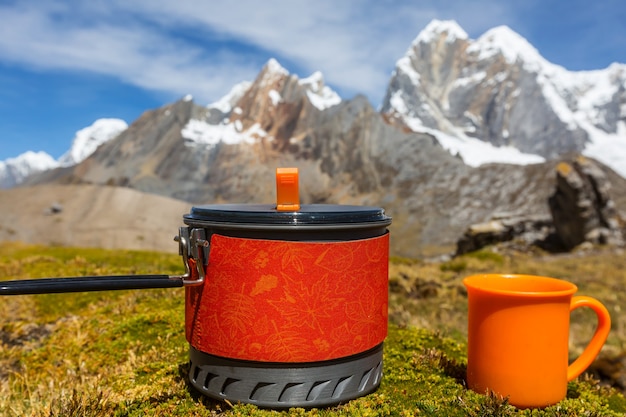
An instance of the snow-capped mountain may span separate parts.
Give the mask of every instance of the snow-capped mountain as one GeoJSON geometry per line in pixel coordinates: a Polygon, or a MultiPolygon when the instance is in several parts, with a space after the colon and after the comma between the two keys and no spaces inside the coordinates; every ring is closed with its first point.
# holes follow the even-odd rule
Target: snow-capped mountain
{"type": "Polygon", "coordinates": [[[67,152],[60,157],[58,161],[61,166],[70,166],[81,162],[93,153],[99,146],[115,137],[128,128],[128,124],[124,120],[113,118],[103,118],[97,120],[91,125],[77,131],[70,148],[67,152]]]}
{"type": "Polygon", "coordinates": [[[55,168],[58,166],[58,162],[51,156],[45,152],[41,151],[38,152],[28,151],[16,157],[8,159],[4,161],[0,161],[0,188],[10,188],[21,183],[29,176],[35,173],[55,168]]]}
{"type": "MultiPolygon", "coordinates": [[[[319,72],[303,79],[289,73],[274,60],[269,60],[253,82],[237,85],[222,99],[207,106],[197,104],[188,96],[160,108],[147,111],[116,137],[104,143],[86,160],[74,166],[44,172],[30,178],[26,184],[101,184],[126,187],[187,201],[191,204],[218,203],[270,203],[275,200],[274,169],[280,166],[297,166],[300,171],[300,196],[302,203],[381,205],[394,217],[394,251],[415,257],[413,250],[423,244],[449,245],[471,224],[484,221],[499,213],[527,213],[541,216],[548,215],[548,198],[553,191],[556,161],[523,165],[491,164],[474,168],[452,154],[441,143],[472,140],[472,162],[503,148],[477,138],[461,137],[432,128],[418,132],[396,126],[402,120],[376,110],[364,96],[342,101],[324,82],[319,72]]],[[[626,181],[611,172],[606,175],[618,178],[613,189],[626,190],[626,181]]],[[[507,151],[511,160],[519,161],[521,152],[512,146],[507,151]]]]}
{"type": "Polygon", "coordinates": [[[101,145],[117,136],[129,126],[122,119],[104,118],[97,120],[91,125],[77,131],[69,150],[57,160],[47,153],[43,151],[36,152],[28,151],[14,158],[10,158],[4,161],[0,161],[0,188],[10,188],[20,184],[32,175],[59,167],[66,167],[78,164],[88,157],[101,145]]]}
{"type": "Polygon", "coordinates": [[[487,162],[532,163],[572,152],[579,152],[599,160],[626,177],[626,64],[614,64],[603,70],[573,72],[549,62],[526,40],[506,26],[495,27],[474,40],[455,22],[434,20],[417,36],[404,56],[397,61],[381,110],[391,121],[415,131],[433,133],[450,152],[459,153],[469,165],[478,165],[487,162]]]}
{"type": "Polygon", "coordinates": [[[232,187],[241,195],[245,190],[250,191],[247,199],[252,198],[258,190],[257,186],[240,183],[240,173],[234,171],[230,177],[225,174],[236,167],[243,172],[247,170],[271,171],[270,166],[258,167],[267,156],[293,151],[311,158],[309,152],[311,132],[323,128],[329,121],[321,121],[344,103],[339,96],[325,84],[322,76],[318,71],[303,79],[290,73],[274,59],[270,59],[262,69],[255,80],[234,86],[229,94],[206,107],[194,103],[192,96],[187,96],[172,104],[146,113],[114,139],[100,146],[86,164],[78,164],[76,169],[57,170],[30,180],[29,184],[54,181],[99,183],[127,186],[191,201],[210,200],[218,194],[231,195],[229,188],[233,181],[238,183],[232,187]]]}
{"type": "MultiPolygon", "coordinates": [[[[432,135],[453,155],[459,155],[467,165],[476,167],[488,163],[530,164],[543,162],[571,152],[581,153],[599,160],[626,177],[626,64],[614,64],[603,70],[573,72],[548,62],[529,42],[506,26],[493,28],[476,39],[471,39],[456,22],[433,20],[414,40],[403,57],[398,60],[380,110],[388,122],[416,132],[432,135]]],[[[284,94],[306,95],[305,107],[324,111],[340,104],[342,99],[325,84],[320,72],[302,79],[290,74],[275,59],[270,59],[255,83],[247,81],[233,87],[230,93],[191,118],[181,131],[186,146],[215,146],[219,144],[254,143],[262,139],[271,140],[273,136],[263,129],[264,119],[276,117],[273,111],[285,102],[284,94]],[[239,101],[264,96],[263,104],[252,114],[242,117],[239,101]],[[292,90],[283,88],[284,80],[291,80],[288,85],[298,87],[292,90]],[[250,117],[258,122],[250,125],[250,117]]],[[[126,122],[114,119],[102,119],[77,133],[71,148],[58,161],[60,166],[68,166],[78,163],[89,155],[101,144],[126,129],[126,122]]],[[[4,187],[14,185],[16,180],[0,179],[4,187]]]]}
{"type": "MultiPolygon", "coordinates": [[[[302,79],[291,74],[274,59],[270,59],[266,64],[255,82],[243,82],[233,87],[229,93],[218,101],[208,105],[206,114],[192,119],[185,125],[181,132],[187,146],[214,146],[220,143],[229,144],[235,144],[242,143],[253,144],[261,138],[268,138],[268,133],[261,126],[267,124],[267,120],[279,105],[292,101],[301,101],[304,94],[307,98],[301,102],[322,111],[342,103],[339,95],[324,83],[323,75],[319,72],[315,72],[311,76],[302,79]],[[250,119],[242,116],[242,108],[236,104],[245,99],[246,95],[251,96],[256,100],[260,97],[265,97],[259,109],[263,112],[254,116],[258,123],[249,124],[243,121],[250,119]]],[[[269,141],[274,137],[270,136],[269,141]]]]}

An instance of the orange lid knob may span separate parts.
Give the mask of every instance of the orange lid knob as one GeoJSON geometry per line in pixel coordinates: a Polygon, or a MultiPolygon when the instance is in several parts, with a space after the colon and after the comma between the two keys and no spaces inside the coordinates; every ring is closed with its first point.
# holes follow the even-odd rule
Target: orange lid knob
{"type": "Polygon", "coordinates": [[[296,211],[300,209],[299,198],[298,168],[276,168],[277,203],[276,209],[279,211],[296,211]]]}

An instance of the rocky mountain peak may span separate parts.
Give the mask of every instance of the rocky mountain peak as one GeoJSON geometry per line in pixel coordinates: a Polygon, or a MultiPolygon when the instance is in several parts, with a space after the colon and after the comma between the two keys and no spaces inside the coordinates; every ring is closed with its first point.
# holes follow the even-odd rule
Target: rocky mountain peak
{"type": "Polygon", "coordinates": [[[250,96],[254,96],[256,100],[261,99],[265,101],[269,100],[273,106],[277,106],[283,103],[291,103],[301,100],[306,96],[308,103],[312,105],[319,110],[324,110],[324,109],[340,103],[341,99],[331,88],[325,85],[324,78],[321,72],[317,71],[308,77],[300,79],[297,75],[292,75],[274,59],[270,59],[263,68],[254,82],[247,91],[246,94],[250,96]]]}
{"type": "Polygon", "coordinates": [[[323,75],[319,71],[306,78],[301,79],[285,70],[275,59],[270,59],[263,68],[257,77],[236,100],[232,100],[232,110],[229,115],[229,123],[238,123],[243,131],[250,129],[256,126],[267,134],[271,140],[275,140],[278,147],[282,149],[292,140],[297,124],[304,120],[308,123],[314,123],[313,119],[318,117],[318,113],[341,102],[341,98],[331,89],[325,85],[323,75]]]}
{"type": "Polygon", "coordinates": [[[290,76],[289,72],[274,58],[270,58],[264,66],[258,76],[257,81],[262,83],[266,82],[271,84],[274,80],[283,78],[285,76],[290,76]]]}
{"type": "Polygon", "coordinates": [[[278,138],[282,140],[289,140],[289,133],[282,131],[283,121],[296,119],[303,107],[305,94],[298,84],[297,77],[291,75],[272,58],[263,68],[255,80],[237,102],[229,118],[229,122],[239,124],[242,130],[247,130],[256,125],[273,138],[278,138]]]}
{"type": "Polygon", "coordinates": [[[508,147],[524,153],[524,160],[536,162],[538,158],[551,159],[573,152],[583,153],[604,162],[625,176],[626,169],[615,161],[626,157],[626,80],[623,65],[613,65],[604,70],[572,72],[549,62],[523,37],[508,27],[502,26],[489,30],[477,39],[471,39],[453,22],[432,21],[419,35],[404,56],[398,60],[380,110],[391,123],[414,131],[431,133],[452,152],[457,152],[471,165],[473,143],[478,140],[491,146],[493,155],[503,155],[508,147]]]}
{"type": "Polygon", "coordinates": [[[434,19],[420,32],[413,42],[412,46],[422,43],[427,44],[433,43],[433,41],[437,42],[442,40],[446,42],[451,43],[458,39],[465,40],[469,38],[468,34],[460,27],[456,21],[450,20],[445,20],[445,21],[434,19]]]}
{"type": "Polygon", "coordinates": [[[124,120],[112,118],[97,119],[93,124],[78,131],[75,136],[70,149],[58,159],[61,166],[69,166],[74,165],[82,161],[94,152],[99,146],[115,137],[128,128],[128,124],[124,120]]]}
{"type": "Polygon", "coordinates": [[[450,85],[457,79],[462,68],[460,62],[468,43],[468,36],[456,22],[434,20],[417,36],[403,57],[397,61],[380,111],[386,115],[393,124],[419,132],[425,132],[432,129],[454,135],[455,126],[449,123],[443,110],[448,100],[450,85]]]}
{"type": "Polygon", "coordinates": [[[491,58],[495,55],[501,55],[509,65],[522,64],[529,70],[538,71],[550,64],[542,57],[537,49],[533,46],[522,36],[507,26],[502,25],[489,30],[482,35],[470,45],[467,51],[468,54],[474,54],[476,60],[487,60],[491,58]]]}
{"type": "Polygon", "coordinates": [[[15,158],[10,158],[5,161],[0,161],[0,189],[13,187],[21,183],[32,174],[40,172],[58,167],[58,162],[51,156],[45,152],[41,151],[38,152],[28,151],[15,158]]]}

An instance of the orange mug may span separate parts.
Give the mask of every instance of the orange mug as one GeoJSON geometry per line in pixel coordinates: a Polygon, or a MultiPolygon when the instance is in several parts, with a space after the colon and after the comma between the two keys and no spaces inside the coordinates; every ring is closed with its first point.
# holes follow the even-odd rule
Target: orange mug
{"type": "Polygon", "coordinates": [[[610,315],[605,307],[596,299],[585,296],[572,296],[578,289],[573,283],[553,278],[527,275],[484,274],[467,277],[463,281],[468,291],[468,348],[467,383],[469,388],[480,393],[493,392],[509,399],[509,403],[520,408],[543,407],[556,403],[565,398],[568,382],[580,375],[594,360],[608,337],[611,325],[610,315]],[[568,352],[570,311],[583,306],[589,307],[597,314],[598,324],[594,335],[582,354],[568,366],[568,352]]]}

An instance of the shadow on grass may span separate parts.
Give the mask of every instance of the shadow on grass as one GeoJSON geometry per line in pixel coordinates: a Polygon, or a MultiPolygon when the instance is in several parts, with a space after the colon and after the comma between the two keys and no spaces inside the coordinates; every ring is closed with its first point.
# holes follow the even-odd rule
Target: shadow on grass
{"type": "Polygon", "coordinates": [[[432,348],[425,351],[421,356],[422,360],[432,367],[440,369],[445,375],[454,379],[458,383],[466,387],[467,387],[466,379],[467,365],[463,363],[451,358],[439,349],[432,348]]]}

